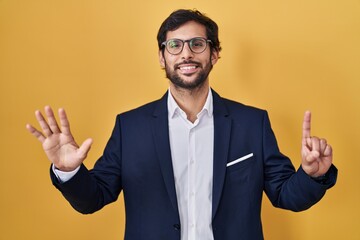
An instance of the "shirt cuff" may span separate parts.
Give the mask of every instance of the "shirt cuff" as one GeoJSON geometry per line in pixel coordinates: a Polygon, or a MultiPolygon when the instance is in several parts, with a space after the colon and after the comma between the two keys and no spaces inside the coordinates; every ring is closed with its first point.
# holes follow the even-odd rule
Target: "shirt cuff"
{"type": "Polygon", "coordinates": [[[68,181],[77,173],[80,168],[80,166],[78,167],[74,170],[69,172],[65,172],[58,169],[57,170],[54,164],[52,164],[52,169],[54,173],[58,179],[61,183],[64,183],[68,181]]]}

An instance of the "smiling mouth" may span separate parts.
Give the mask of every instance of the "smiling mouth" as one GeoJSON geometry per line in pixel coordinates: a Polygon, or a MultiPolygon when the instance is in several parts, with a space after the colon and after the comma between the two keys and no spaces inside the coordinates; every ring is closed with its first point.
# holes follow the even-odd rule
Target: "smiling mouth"
{"type": "Polygon", "coordinates": [[[193,74],[197,72],[199,67],[201,65],[195,62],[184,62],[179,64],[176,67],[177,71],[178,69],[180,73],[184,75],[188,75],[188,76],[193,74]]]}
{"type": "Polygon", "coordinates": [[[198,66],[183,66],[178,68],[181,69],[179,70],[186,71],[198,68],[198,66]]]}
{"type": "Polygon", "coordinates": [[[184,66],[179,66],[179,68],[178,68],[181,74],[189,76],[196,73],[198,68],[198,66],[194,65],[188,65],[184,66]]]}

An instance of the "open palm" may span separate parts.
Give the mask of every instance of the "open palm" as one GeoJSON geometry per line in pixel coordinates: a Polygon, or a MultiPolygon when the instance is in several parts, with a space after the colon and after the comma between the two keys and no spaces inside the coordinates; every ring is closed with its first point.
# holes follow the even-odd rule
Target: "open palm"
{"type": "Polygon", "coordinates": [[[92,143],[92,139],[86,139],[80,147],[78,145],[75,141],[70,131],[69,121],[68,120],[64,109],[59,109],[60,129],[56,120],[52,108],[46,105],[45,110],[46,120],[40,111],[36,111],[35,114],[37,120],[42,130],[42,132],[38,130],[30,124],[26,126],[30,133],[38,139],[42,144],[44,150],[48,158],[55,166],[57,168],[62,171],[71,171],[77,168],[85,159],[90,149],[92,143]]]}

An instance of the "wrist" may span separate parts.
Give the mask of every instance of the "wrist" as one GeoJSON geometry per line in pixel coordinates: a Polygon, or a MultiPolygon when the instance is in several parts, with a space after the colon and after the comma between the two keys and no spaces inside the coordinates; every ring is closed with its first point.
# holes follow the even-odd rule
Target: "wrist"
{"type": "Polygon", "coordinates": [[[317,182],[321,184],[325,184],[328,180],[329,178],[328,174],[323,174],[325,175],[322,175],[315,177],[310,176],[310,178],[317,182]]]}
{"type": "Polygon", "coordinates": [[[75,176],[78,171],[79,171],[80,167],[80,166],[75,169],[72,171],[64,171],[57,169],[55,165],[53,163],[52,168],[52,169],[54,173],[58,179],[61,183],[67,182],[69,180],[74,176],[75,176]]]}
{"type": "Polygon", "coordinates": [[[62,172],[73,172],[75,170],[79,168],[79,166],[71,167],[62,165],[58,165],[57,163],[57,165],[53,163],[53,165],[54,169],[55,169],[62,172]]]}

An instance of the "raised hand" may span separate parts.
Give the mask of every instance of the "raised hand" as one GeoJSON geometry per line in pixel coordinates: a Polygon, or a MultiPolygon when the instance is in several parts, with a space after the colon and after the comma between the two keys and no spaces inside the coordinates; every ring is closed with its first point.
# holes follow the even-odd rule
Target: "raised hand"
{"type": "Polygon", "coordinates": [[[329,169],[332,163],[333,153],[332,155],[332,150],[331,146],[327,143],[326,139],[319,138],[317,137],[311,136],[310,132],[311,128],[311,112],[307,111],[304,116],[303,124],[302,143],[302,147],[301,151],[302,157],[302,168],[309,176],[314,177],[318,177],[324,175],[329,169]]]}
{"type": "Polygon", "coordinates": [[[56,168],[62,171],[71,171],[77,168],[85,159],[90,149],[92,143],[92,139],[86,139],[80,147],[78,145],[75,141],[70,131],[69,121],[68,120],[64,109],[59,109],[60,129],[56,120],[52,108],[46,105],[45,110],[46,120],[40,111],[36,111],[35,114],[37,120],[42,130],[42,132],[38,130],[28,123],[26,127],[30,133],[38,139],[42,144],[44,150],[49,160],[54,164],[56,168]]]}

